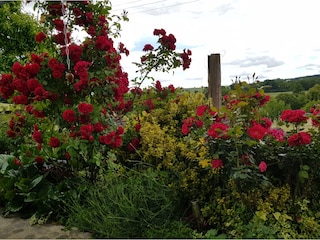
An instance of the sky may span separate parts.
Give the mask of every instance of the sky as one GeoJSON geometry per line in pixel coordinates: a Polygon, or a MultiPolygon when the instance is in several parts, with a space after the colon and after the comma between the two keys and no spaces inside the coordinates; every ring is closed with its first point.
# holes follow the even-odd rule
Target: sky
{"type": "Polygon", "coordinates": [[[129,75],[129,79],[137,78],[136,67],[132,62],[138,62],[143,53],[142,49],[145,44],[150,43],[156,46],[157,37],[153,35],[153,30],[163,28],[168,34],[172,33],[177,39],[177,52],[189,48],[192,52],[192,60],[190,68],[186,70],[178,69],[166,74],[153,72],[152,76],[164,86],[171,84],[177,87],[191,88],[208,86],[208,56],[212,54],[220,54],[221,62],[221,84],[225,86],[230,85],[235,78],[239,77],[244,80],[251,76],[255,73],[259,80],[282,78],[292,78],[311,75],[320,74],[320,34],[319,29],[320,17],[318,0],[187,0],[111,0],[112,8],[112,14],[120,15],[124,9],[128,12],[129,21],[121,23],[122,29],[120,39],[114,41],[122,41],[130,52],[128,57],[123,56],[121,62],[123,68],[129,75]]]}

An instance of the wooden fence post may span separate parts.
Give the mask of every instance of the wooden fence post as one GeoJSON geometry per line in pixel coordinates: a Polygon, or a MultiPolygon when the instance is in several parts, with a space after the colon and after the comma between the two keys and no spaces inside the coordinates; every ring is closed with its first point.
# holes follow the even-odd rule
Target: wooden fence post
{"type": "Polygon", "coordinates": [[[213,106],[219,109],[221,106],[221,69],[220,58],[220,54],[212,54],[208,56],[208,97],[212,99],[212,102],[213,106]]]}

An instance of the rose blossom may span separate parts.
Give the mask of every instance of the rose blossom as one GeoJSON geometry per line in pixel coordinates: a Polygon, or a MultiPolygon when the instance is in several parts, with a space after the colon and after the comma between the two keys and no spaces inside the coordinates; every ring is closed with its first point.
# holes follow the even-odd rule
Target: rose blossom
{"type": "Polygon", "coordinates": [[[68,109],[64,111],[62,115],[62,118],[69,123],[73,123],[76,122],[77,118],[76,119],[76,115],[74,111],[70,109],[68,109]]]}
{"type": "Polygon", "coordinates": [[[280,118],[283,122],[284,121],[292,123],[296,123],[307,122],[307,118],[308,119],[305,115],[307,113],[303,110],[299,109],[295,110],[284,110],[281,115],[280,118]]]}
{"type": "Polygon", "coordinates": [[[86,102],[83,102],[78,105],[78,111],[81,113],[79,114],[88,115],[92,112],[93,112],[93,106],[90,104],[84,103],[86,102]]]}
{"type": "Polygon", "coordinates": [[[225,124],[221,123],[218,122],[211,125],[208,131],[208,135],[214,138],[228,138],[228,130],[229,126],[225,124]]]}
{"type": "Polygon", "coordinates": [[[60,140],[59,139],[55,137],[51,137],[50,140],[50,142],[49,143],[52,148],[56,148],[60,146],[60,140]]]}
{"type": "Polygon", "coordinates": [[[261,161],[259,165],[260,172],[265,172],[267,169],[267,164],[263,161],[261,161]]]}
{"type": "Polygon", "coordinates": [[[311,143],[311,137],[309,133],[305,132],[300,132],[295,134],[294,134],[288,138],[288,142],[289,146],[294,147],[292,146],[306,145],[310,143],[311,143]]]}
{"type": "Polygon", "coordinates": [[[214,169],[218,169],[222,167],[223,165],[223,163],[221,159],[213,159],[212,162],[212,168],[214,169]]]}
{"type": "Polygon", "coordinates": [[[259,124],[257,123],[255,124],[251,127],[247,129],[249,136],[253,139],[261,140],[264,136],[267,130],[259,124]]]}
{"type": "Polygon", "coordinates": [[[44,40],[46,39],[46,34],[43,32],[38,33],[35,37],[35,40],[39,43],[40,43],[44,40]]]}

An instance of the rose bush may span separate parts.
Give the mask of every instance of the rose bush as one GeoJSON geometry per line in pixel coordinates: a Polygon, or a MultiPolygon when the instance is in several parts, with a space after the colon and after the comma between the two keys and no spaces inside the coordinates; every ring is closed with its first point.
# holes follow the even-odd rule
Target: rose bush
{"type": "MultiPolygon", "coordinates": [[[[280,128],[274,128],[271,120],[261,115],[259,110],[269,99],[262,89],[258,89],[253,85],[243,82],[238,82],[228,96],[224,96],[223,106],[219,111],[211,106],[209,102],[201,93],[195,94],[183,92],[178,89],[173,93],[163,95],[161,83],[157,82],[153,87],[141,91],[137,100],[143,103],[152,98],[152,106],[146,103],[143,111],[130,113],[125,137],[126,143],[122,149],[117,149],[119,158],[124,166],[141,168],[143,165],[167,171],[171,177],[171,187],[175,187],[185,201],[185,205],[181,207],[186,209],[192,200],[198,199],[202,207],[202,229],[211,228],[219,229],[219,233],[228,233],[228,236],[241,237],[250,235],[250,229],[243,231],[248,223],[255,224],[262,219],[262,206],[258,196],[262,198],[268,198],[269,191],[274,188],[284,188],[289,189],[289,200],[280,211],[285,216],[295,219],[297,213],[295,209],[302,202],[317,195],[318,180],[317,165],[318,148],[314,146],[320,141],[317,127],[306,131],[303,127],[311,117],[314,122],[318,116],[316,109],[312,109],[310,115],[301,110],[285,110],[278,125],[286,125],[286,131],[280,128]],[[221,199],[229,200],[225,207],[221,207],[221,199]],[[125,154],[127,149],[131,149],[129,153],[125,154]],[[316,167],[312,170],[310,166],[316,167]],[[287,211],[287,215],[282,211],[287,211]]],[[[318,203],[316,201],[308,205],[308,209],[314,209],[314,214],[309,215],[305,212],[306,221],[311,221],[316,216],[318,203]]],[[[299,236],[300,224],[292,220],[292,236],[299,236]]],[[[274,210],[270,209],[268,213],[270,220],[267,224],[282,224],[279,219],[271,219],[272,214],[279,214],[274,210]]],[[[285,229],[279,227],[273,236],[281,237],[285,236],[285,229]]],[[[253,236],[257,234],[269,234],[267,228],[265,233],[252,232],[253,236]]]]}
{"type": "MultiPolygon", "coordinates": [[[[46,2],[38,1],[35,6],[42,9],[43,13],[42,23],[49,31],[37,33],[34,40],[40,44],[36,52],[31,54],[30,61],[24,64],[17,62],[12,66],[12,73],[2,74],[0,81],[0,91],[3,97],[16,106],[16,113],[10,121],[7,133],[16,147],[6,171],[3,180],[12,187],[12,194],[7,195],[8,206],[6,211],[17,211],[22,209],[27,209],[29,205],[37,208],[36,203],[50,195],[48,191],[53,191],[55,185],[62,184],[57,192],[61,193],[57,198],[62,196],[67,187],[63,186],[64,182],[83,176],[92,182],[96,181],[98,177],[109,165],[110,150],[122,146],[124,132],[123,123],[123,114],[129,111],[132,107],[133,95],[128,93],[129,89],[128,73],[124,72],[120,64],[121,54],[129,55],[129,52],[121,42],[116,48],[113,39],[119,36],[120,24],[112,19],[109,12],[111,8],[109,1],[100,1],[96,3],[91,3],[87,1],[67,2],[46,2]],[[75,27],[82,28],[88,35],[82,43],[76,43],[71,34],[75,27]],[[41,52],[48,41],[56,51],[54,56],[41,52]],[[17,187],[15,182],[20,182],[24,187],[17,187]],[[47,185],[51,185],[52,189],[41,189],[47,185]],[[11,177],[9,171],[14,171],[11,177]]],[[[178,53],[174,51],[176,40],[172,34],[166,35],[165,30],[161,29],[159,34],[155,34],[159,39],[160,46],[154,50],[149,49],[148,59],[137,65],[140,71],[145,75],[145,69],[157,68],[153,64],[168,70],[181,66],[187,68],[190,63],[189,56],[191,52],[178,53]],[[171,58],[174,64],[167,64],[171,58]]],[[[124,15],[118,19],[128,20],[124,15]]],[[[152,105],[151,98],[148,106],[152,105]]]]}

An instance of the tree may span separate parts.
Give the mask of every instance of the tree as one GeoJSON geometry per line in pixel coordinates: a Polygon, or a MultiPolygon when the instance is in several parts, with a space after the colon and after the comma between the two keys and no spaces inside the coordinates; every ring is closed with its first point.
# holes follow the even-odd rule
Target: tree
{"type": "Polygon", "coordinates": [[[310,101],[315,101],[320,100],[320,84],[317,84],[315,85],[307,91],[306,96],[309,102],[310,101]]]}
{"type": "Polygon", "coordinates": [[[30,52],[34,50],[36,46],[35,35],[39,32],[41,28],[37,21],[27,14],[21,12],[21,1],[13,1],[11,2],[1,3],[0,8],[0,74],[9,71],[14,62],[18,61],[23,62],[27,60],[30,52]]]}
{"type": "Polygon", "coordinates": [[[261,113],[266,116],[272,120],[278,120],[279,117],[283,111],[284,110],[289,109],[292,107],[281,100],[277,100],[276,98],[271,98],[269,102],[264,105],[261,109],[261,113]]]}

